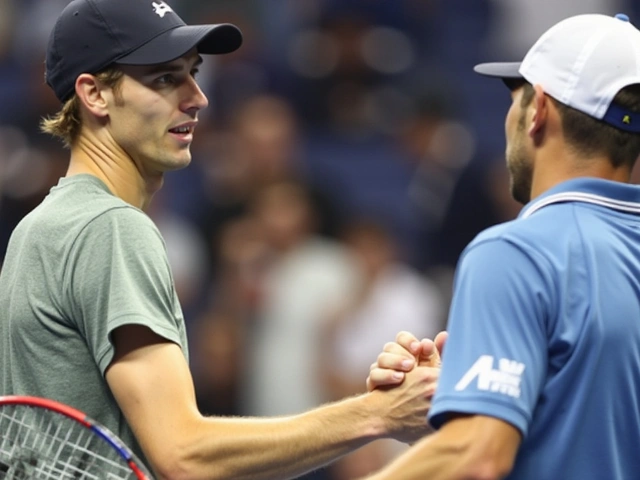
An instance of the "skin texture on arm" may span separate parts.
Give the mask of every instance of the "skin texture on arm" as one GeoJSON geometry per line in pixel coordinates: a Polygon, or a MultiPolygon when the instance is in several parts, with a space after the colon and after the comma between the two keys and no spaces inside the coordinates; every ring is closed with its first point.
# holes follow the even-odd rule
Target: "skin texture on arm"
{"type": "Polygon", "coordinates": [[[131,325],[118,328],[113,334],[116,354],[106,374],[109,386],[149,461],[160,479],[283,479],[292,478],[325,464],[375,439],[391,437],[408,442],[416,440],[429,432],[425,417],[434,391],[438,370],[427,367],[416,368],[406,374],[406,381],[399,387],[375,391],[323,406],[300,415],[272,418],[234,418],[204,417],[198,412],[192,379],[187,363],[179,347],[157,336],[146,327],[131,325]]]}
{"type": "Polygon", "coordinates": [[[476,415],[472,416],[460,416],[450,420],[438,431],[432,435],[423,439],[375,475],[371,476],[366,480],[498,480],[504,478],[512,469],[521,439],[521,433],[510,424],[492,417],[476,415]]]}

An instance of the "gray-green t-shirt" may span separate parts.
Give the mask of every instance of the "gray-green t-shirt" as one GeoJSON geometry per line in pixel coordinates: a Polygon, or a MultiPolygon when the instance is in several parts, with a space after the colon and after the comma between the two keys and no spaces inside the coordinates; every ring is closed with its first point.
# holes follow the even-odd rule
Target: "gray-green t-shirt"
{"type": "Polygon", "coordinates": [[[159,335],[179,345],[188,358],[186,335],[182,313],[176,294],[163,240],[157,228],[145,213],[111,194],[104,183],[91,175],[78,175],[61,179],[41,204],[23,219],[12,234],[0,275],[0,394],[33,395],[52,399],[79,409],[114,432],[140,456],[139,448],[105,381],[104,374],[113,357],[114,351],[110,336],[117,327],[128,324],[143,324],[159,335]]]}

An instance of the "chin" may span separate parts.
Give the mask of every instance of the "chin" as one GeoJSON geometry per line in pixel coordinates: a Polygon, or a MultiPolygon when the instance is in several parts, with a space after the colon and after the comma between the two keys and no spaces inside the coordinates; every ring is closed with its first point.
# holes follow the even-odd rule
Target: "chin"
{"type": "Polygon", "coordinates": [[[519,203],[523,205],[527,204],[531,199],[531,186],[529,182],[518,182],[517,179],[512,179],[510,188],[513,199],[519,203]]]}
{"type": "Polygon", "coordinates": [[[167,171],[175,170],[179,170],[187,167],[191,163],[192,159],[190,152],[183,152],[182,154],[170,160],[165,163],[165,167],[167,171]]]}

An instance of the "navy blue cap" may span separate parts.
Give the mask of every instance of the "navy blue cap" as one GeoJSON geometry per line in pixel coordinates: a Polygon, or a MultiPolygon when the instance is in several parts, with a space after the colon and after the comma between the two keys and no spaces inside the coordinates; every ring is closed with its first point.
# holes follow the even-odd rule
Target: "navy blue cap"
{"type": "Polygon", "coordinates": [[[233,52],[242,45],[242,34],[236,26],[230,24],[188,25],[178,16],[168,4],[160,0],[73,0],[63,11],[58,19],[50,36],[46,56],[46,66],[45,80],[62,103],[74,94],[76,78],[83,73],[94,74],[114,63],[129,65],[151,65],[173,61],[196,46],[200,54],[221,54],[233,52]]]}

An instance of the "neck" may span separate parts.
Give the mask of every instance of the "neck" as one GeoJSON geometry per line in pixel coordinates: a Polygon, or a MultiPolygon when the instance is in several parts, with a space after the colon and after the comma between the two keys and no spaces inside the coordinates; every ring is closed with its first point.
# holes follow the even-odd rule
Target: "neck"
{"type": "Polygon", "coordinates": [[[66,176],[71,176],[81,174],[87,174],[95,176],[105,183],[112,193],[126,202],[140,209],[146,209],[155,193],[162,187],[163,178],[161,174],[146,179],[140,172],[132,158],[117,144],[99,141],[95,136],[86,133],[81,135],[71,149],[71,157],[66,176]]]}
{"type": "Polygon", "coordinates": [[[587,177],[604,179],[624,183],[630,183],[631,169],[627,166],[614,167],[609,159],[605,156],[594,156],[585,158],[565,147],[552,149],[548,152],[541,152],[534,161],[534,169],[531,192],[531,199],[535,198],[549,189],[560,183],[574,178],[587,177]]]}

